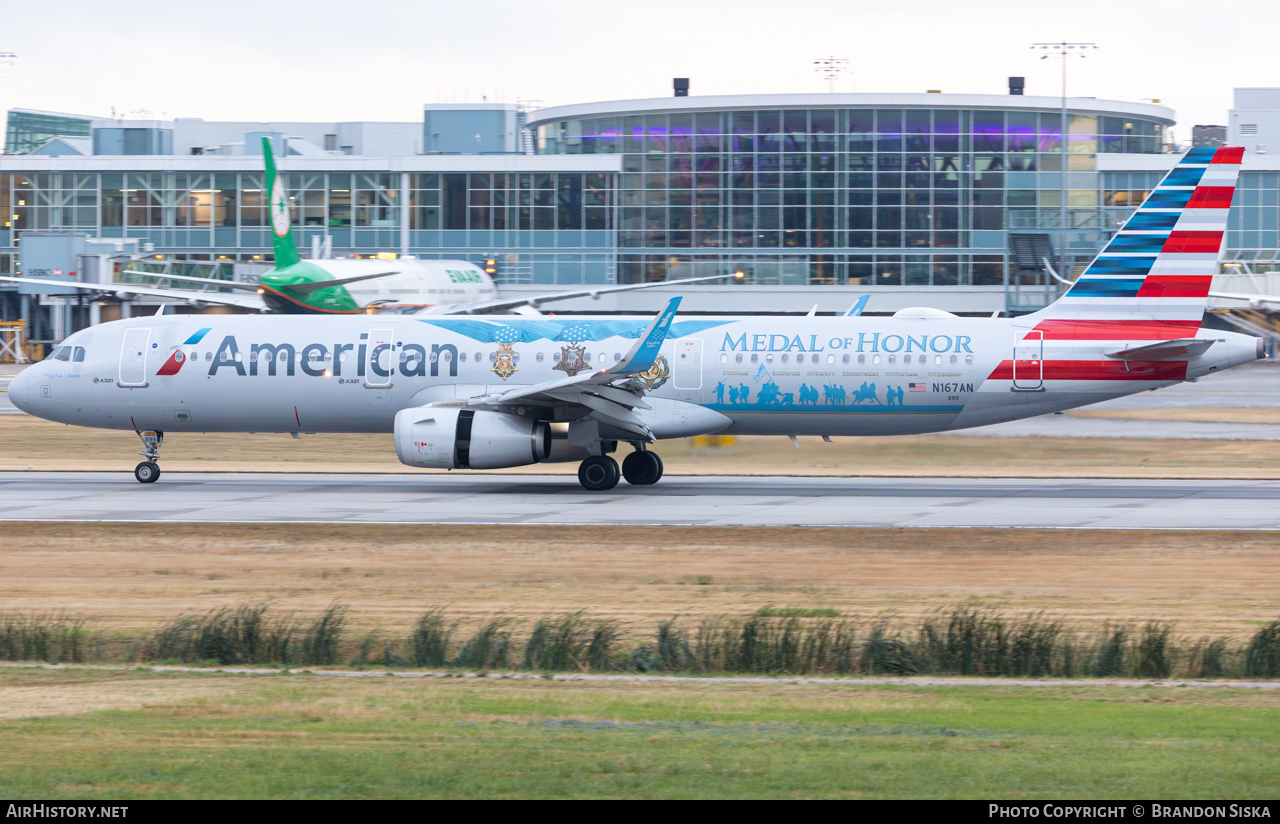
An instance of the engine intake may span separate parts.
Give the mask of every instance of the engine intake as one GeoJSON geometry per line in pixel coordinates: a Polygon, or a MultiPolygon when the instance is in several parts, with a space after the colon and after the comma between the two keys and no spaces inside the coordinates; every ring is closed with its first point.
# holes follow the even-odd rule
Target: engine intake
{"type": "Polygon", "coordinates": [[[439,407],[418,407],[403,410],[396,415],[394,426],[395,445],[399,460],[406,465],[423,468],[494,469],[527,465],[547,460],[553,450],[550,424],[503,413],[439,407]]]}

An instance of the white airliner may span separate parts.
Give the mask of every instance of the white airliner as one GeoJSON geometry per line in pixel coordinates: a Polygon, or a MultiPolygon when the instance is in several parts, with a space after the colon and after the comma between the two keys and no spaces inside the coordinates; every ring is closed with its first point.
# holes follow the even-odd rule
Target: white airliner
{"type": "Polygon", "coordinates": [[[473,263],[460,260],[302,260],[291,231],[290,208],[282,180],[278,175],[268,137],[262,142],[276,265],[254,284],[182,275],[156,275],[159,279],[200,285],[202,289],[182,289],[131,283],[89,283],[18,277],[0,277],[1,281],[77,289],[84,292],[162,298],[196,306],[225,305],[262,312],[330,315],[393,312],[424,314],[484,314],[512,312],[537,315],[542,304],[582,297],[743,277],[734,274],[556,292],[522,298],[500,299],[491,275],[473,263]]]}
{"type": "Polygon", "coordinates": [[[391,432],[400,461],[415,467],[494,469],[551,461],[580,460],[579,479],[586,489],[609,490],[620,478],[642,486],[662,477],[662,461],[648,446],[663,439],[721,432],[756,435],[855,436],[941,432],[1041,415],[1190,380],[1263,357],[1261,339],[1200,328],[1243,149],[1191,149],[1061,299],[1040,312],[1018,318],[962,318],[933,309],[903,310],[893,317],[677,317],[678,297],[658,317],[160,316],[111,322],[72,335],[50,358],[24,371],[10,383],[9,396],[23,411],[66,424],[137,431],[145,446],[136,479],[150,483],[160,475],[156,460],[164,434],[191,432],[391,432]],[[635,447],[620,467],[611,456],[622,442],[635,447]]]}

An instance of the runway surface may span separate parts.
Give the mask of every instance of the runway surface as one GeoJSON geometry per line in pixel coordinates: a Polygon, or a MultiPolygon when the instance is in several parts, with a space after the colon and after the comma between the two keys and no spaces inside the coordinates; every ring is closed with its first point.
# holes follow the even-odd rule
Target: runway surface
{"type": "Polygon", "coordinates": [[[607,493],[587,493],[571,476],[489,475],[334,475],[166,473],[154,486],[137,484],[130,473],[72,473],[0,472],[0,520],[287,523],[516,524],[747,526],[1280,529],[1280,481],[798,478],[752,477],[668,477],[652,488],[623,485],[607,493]]]}

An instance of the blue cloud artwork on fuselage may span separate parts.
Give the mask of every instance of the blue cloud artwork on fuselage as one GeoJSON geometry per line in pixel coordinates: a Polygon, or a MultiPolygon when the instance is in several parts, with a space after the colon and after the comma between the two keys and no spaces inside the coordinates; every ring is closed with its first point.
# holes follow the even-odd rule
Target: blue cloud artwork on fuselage
{"type": "MultiPolygon", "coordinates": [[[[498,342],[522,342],[529,343],[540,340],[567,342],[600,341],[615,337],[638,339],[649,326],[650,320],[518,319],[498,321],[477,320],[454,318],[420,319],[421,322],[453,332],[483,343],[498,342]]],[[[671,339],[683,337],[730,323],[726,321],[689,320],[672,323],[667,338],[671,339]]]]}

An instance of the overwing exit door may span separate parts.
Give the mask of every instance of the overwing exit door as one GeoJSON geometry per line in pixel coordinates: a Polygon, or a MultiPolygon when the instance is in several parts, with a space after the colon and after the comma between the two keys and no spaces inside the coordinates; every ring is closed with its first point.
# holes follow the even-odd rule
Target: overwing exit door
{"type": "Polygon", "coordinates": [[[365,366],[364,386],[367,391],[367,400],[370,405],[389,405],[391,392],[396,356],[392,329],[375,329],[368,332],[365,366]]]}
{"type": "Polygon", "coordinates": [[[1020,339],[1015,339],[1013,366],[1013,391],[1043,391],[1043,331],[1033,330],[1024,334],[1020,332],[1015,334],[1022,335],[1020,339]]]}
{"type": "Polygon", "coordinates": [[[674,341],[673,352],[674,362],[672,366],[672,375],[675,388],[696,390],[702,387],[702,364],[703,340],[699,338],[684,338],[674,341]]]}
{"type": "Polygon", "coordinates": [[[393,331],[388,329],[373,329],[368,334],[367,342],[364,386],[368,388],[390,387],[394,370],[394,350],[393,331]]]}

